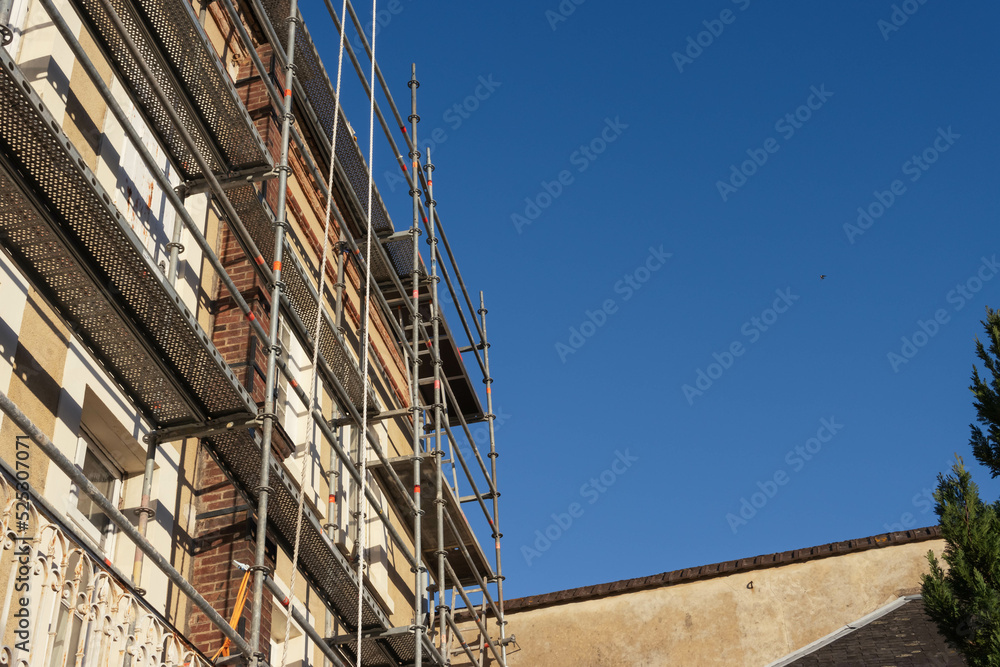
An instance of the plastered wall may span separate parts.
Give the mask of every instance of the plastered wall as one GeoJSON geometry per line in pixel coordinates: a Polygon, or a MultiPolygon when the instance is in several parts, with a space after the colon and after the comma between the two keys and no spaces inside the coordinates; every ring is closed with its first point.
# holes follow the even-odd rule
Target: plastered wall
{"type": "MultiPolygon", "coordinates": [[[[945,544],[942,539],[875,549],[660,588],[508,614],[508,635],[515,634],[519,648],[512,647],[508,654],[509,667],[638,667],[691,666],[762,667],[872,612],[902,595],[919,592],[920,575],[928,571],[926,555],[929,549],[940,555],[945,544]]],[[[460,626],[467,639],[477,637],[471,622],[460,626]]],[[[455,666],[469,664],[464,655],[455,657],[455,666]]],[[[495,624],[491,623],[490,634],[496,636],[495,624]]]]}

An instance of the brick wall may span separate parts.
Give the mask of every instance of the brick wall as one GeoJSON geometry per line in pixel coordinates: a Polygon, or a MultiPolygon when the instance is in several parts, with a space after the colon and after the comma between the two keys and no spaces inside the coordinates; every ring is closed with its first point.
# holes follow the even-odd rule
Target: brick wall
{"type": "MultiPolygon", "coordinates": [[[[204,449],[199,448],[198,483],[196,489],[196,510],[199,514],[212,511],[230,512],[197,521],[194,539],[194,558],[191,583],[224,618],[231,620],[244,572],[234,566],[233,561],[237,560],[245,564],[253,564],[255,547],[250,517],[244,502],[226,476],[204,449]]],[[[224,636],[199,610],[194,610],[190,618],[187,636],[197,647],[211,657],[223,644],[224,636]]],[[[271,621],[273,597],[265,588],[262,607],[261,638],[265,655],[269,654],[271,621]]],[[[247,601],[235,627],[242,636],[249,641],[251,622],[252,576],[247,601]]],[[[268,567],[274,567],[273,557],[268,557],[268,567]]],[[[239,650],[231,649],[231,654],[237,654],[239,650]]]]}

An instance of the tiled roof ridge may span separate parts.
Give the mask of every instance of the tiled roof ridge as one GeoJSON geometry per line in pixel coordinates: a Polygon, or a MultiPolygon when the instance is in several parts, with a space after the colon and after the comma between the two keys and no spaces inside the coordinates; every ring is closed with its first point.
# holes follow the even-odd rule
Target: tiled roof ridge
{"type": "Polygon", "coordinates": [[[665,586],[696,581],[739,573],[859,552],[877,548],[913,543],[939,538],[941,534],[940,527],[935,525],[927,527],[882,534],[799,549],[677,570],[654,575],[512,599],[504,602],[504,614],[508,613],[632,592],[665,586]]]}

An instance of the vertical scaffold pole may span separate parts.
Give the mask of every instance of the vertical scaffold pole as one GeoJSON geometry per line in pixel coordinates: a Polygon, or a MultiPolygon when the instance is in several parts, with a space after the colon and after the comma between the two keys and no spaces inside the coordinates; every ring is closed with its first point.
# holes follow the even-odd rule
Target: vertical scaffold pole
{"type": "Polygon", "coordinates": [[[279,324],[282,292],[283,288],[281,267],[285,229],[287,225],[286,202],[289,170],[289,145],[292,116],[292,93],[295,69],[294,63],[296,27],[298,21],[297,0],[291,0],[289,6],[287,48],[287,55],[281,136],[281,150],[278,171],[278,192],[275,228],[274,257],[272,270],[274,283],[272,288],[269,329],[270,348],[268,354],[265,387],[265,399],[263,416],[260,482],[258,489],[257,527],[252,608],[251,619],[251,645],[255,652],[255,661],[258,666],[265,665],[264,654],[260,644],[263,588],[266,569],[265,561],[271,446],[274,424],[277,419],[275,401],[277,355],[280,350],[279,324]]]}
{"type": "Polygon", "coordinates": [[[433,454],[436,458],[435,471],[435,492],[437,545],[438,595],[439,639],[441,652],[446,662],[450,664],[450,658],[445,646],[447,620],[450,610],[446,604],[445,591],[446,585],[445,559],[447,552],[444,548],[444,501],[443,486],[445,482],[443,474],[442,421],[443,404],[441,382],[441,361],[439,349],[439,328],[440,315],[438,305],[437,283],[439,279],[437,275],[437,238],[434,232],[433,215],[436,203],[433,196],[432,174],[434,166],[431,160],[430,148],[428,145],[426,158],[428,215],[426,223],[430,248],[430,311],[432,326],[431,357],[433,366],[434,396],[433,417],[434,421],[435,447],[433,454]]]}
{"type": "Polygon", "coordinates": [[[499,455],[496,451],[493,399],[491,390],[493,379],[490,374],[489,345],[487,334],[486,316],[487,312],[483,292],[480,290],[480,307],[478,312],[480,316],[482,337],[481,342],[484,354],[485,376],[483,381],[486,385],[487,401],[487,414],[490,451],[488,455],[491,460],[491,474],[494,491],[492,499],[493,509],[493,536],[495,543],[497,596],[497,605],[502,618],[498,619],[501,653],[506,666],[505,620],[501,552],[501,537],[499,518],[499,487],[497,481],[497,469],[496,460],[499,455]]]}
{"type": "Polygon", "coordinates": [[[11,43],[13,39],[13,32],[8,26],[13,7],[13,0],[0,0],[0,46],[5,46],[11,43]]]}
{"type": "MultiPolygon", "coordinates": [[[[145,438],[147,446],[140,506],[135,510],[138,516],[138,523],[137,528],[141,536],[146,537],[148,520],[150,515],[154,514],[151,500],[152,482],[154,472],[156,451],[158,447],[155,434],[147,434],[145,438]]],[[[138,594],[144,595],[145,591],[141,582],[144,559],[144,554],[137,544],[135,550],[133,564],[132,581],[138,594]]]]}
{"type": "MultiPolygon", "coordinates": [[[[419,238],[420,234],[420,189],[415,183],[409,193],[412,199],[412,223],[410,231],[412,238],[412,303],[413,311],[412,330],[410,388],[410,404],[413,420],[413,480],[414,526],[415,586],[413,631],[415,644],[415,667],[422,667],[423,633],[425,629],[423,621],[423,568],[421,522],[422,517],[421,500],[421,415],[419,387],[419,341],[421,317],[419,310],[420,270],[419,238]]],[[[416,98],[419,82],[415,76],[415,62],[411,67],[411,80],[407,83],[411,90],[411,113],[409,117],[414,148],[409,152],[413,173],[418,174],[420,153],[416,150],[418,116],[416,98]]]]}
{"type": "MultiPolygon", "coordinates": [[[[337,281],[335,285],[335,324],[342,338],[345,333],[345,329],[343,325],[343,303],[345,296],[345,290],[346,286],[345,277],[345,267],[347,256],[349,252],[345,234],[343,227],[341,226],[339,234],[339,239],[337,249],[337,281]]],[[[330,159],[335,161],[335,156],[330,159]]]]}

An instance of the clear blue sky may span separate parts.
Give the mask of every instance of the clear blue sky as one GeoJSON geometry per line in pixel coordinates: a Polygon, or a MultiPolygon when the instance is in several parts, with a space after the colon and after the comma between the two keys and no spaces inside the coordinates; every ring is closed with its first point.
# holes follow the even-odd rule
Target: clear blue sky
{"type": "MultiPolygon", "coordinates": [[[[998,196],[998,4],[935,0],[900,2],[894,2],[768,3],[758,0],[612,4],[599,0],[576,3],[543,2],[469,3],[400,0],[378,36],[378,59],[398,101],[408,110],[409,63],[418,63],[421,145],[440,127],[435,149],[435,196],[467,282],[487,295],[499,426],[501,515],[508,598],[882,533],[901,524],[928,526],[937,520],[922,494],[958,451],[972,464],[985,496],[995,500],[1000,491],[970,456],[967,432],[974,415],[968,384],[985,305],[1000,307],[998,196]],[[761,505],[745,524],[737,523],[743,499],[761,505]],[[571,511],[578,514],[564,531],[551,516],[571,511]],[[559,535],[534,556],[538,534],[559,535]]],[[[383,138],[374,169],[398,230],[409,226],[409,202],[383,138]]],[[[303,8],[332,74],[336,64],[335,33],[314,0],[303,8]]],[[[352,71],[345,71],[345,105],[362,145],[367,139],[367,108],[352,71]]]]}

